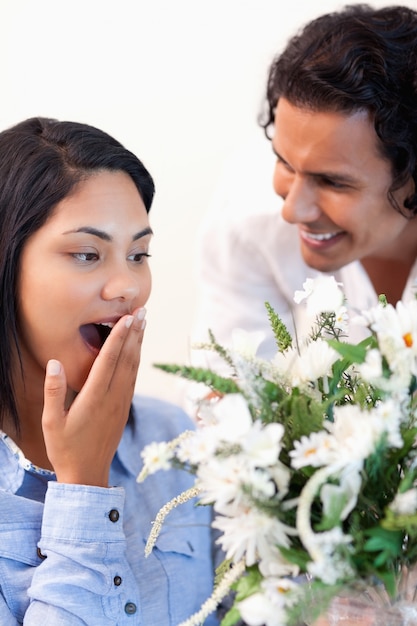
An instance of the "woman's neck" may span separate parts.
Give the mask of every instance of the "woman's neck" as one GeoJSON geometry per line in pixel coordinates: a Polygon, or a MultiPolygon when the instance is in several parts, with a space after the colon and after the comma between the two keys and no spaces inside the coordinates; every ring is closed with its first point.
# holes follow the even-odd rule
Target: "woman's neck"
{"type": "Polygon", "coordinates": [[[18,373],[14,377],[14,389],[16,401],[16,407],[19,419],[19,430],[10,421],[6,423],[4,431],[12,438],[22,451],[26,458],[36,465],[45,469],[53,469],[48,458],[46,451],[42,428],[43,398],[43,380],[40,375],[31,375],[30,369],[26,369],[23,377],[19,367],[18,373]]]}

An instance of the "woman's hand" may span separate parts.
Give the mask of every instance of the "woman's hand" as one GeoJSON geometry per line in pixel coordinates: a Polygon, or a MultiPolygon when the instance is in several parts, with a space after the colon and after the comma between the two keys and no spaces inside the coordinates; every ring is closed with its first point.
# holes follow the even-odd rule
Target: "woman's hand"
{"type": "Polygon", "coordinates": [[[59,482],[93,485],[107,487],[110,467],[127,421],[134,391],[145,325],[145,309],[140,309],[132,316],[125,316],[119,320],[110,333],[94,363],[83,387],[68,410],[64,410],[67,391],[66,377],[62,364],[54,360],[48,361],[44,390],[44,405],[42,424],[47,453],[59,482]]]}

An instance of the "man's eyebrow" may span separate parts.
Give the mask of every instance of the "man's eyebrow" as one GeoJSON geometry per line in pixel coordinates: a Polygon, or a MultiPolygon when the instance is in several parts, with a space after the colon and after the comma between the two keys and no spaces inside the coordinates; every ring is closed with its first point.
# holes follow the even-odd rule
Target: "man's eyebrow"
{"type": "MultiPolygon", "coordinates": [[[[113,237],[105,231],[88,226],[84,226],[77,229],[64,232],[63,234],[67,234],[82,233],[90,234],[99,238],[105,241],[109,242],[113,241],[113,237]]],[[[149,227],[147,227],[133,235],[132,241],[136,241],[148,235],[153,235],[153,230],[149,227]]]]}
{"type": "MultiPolygon", "coordinates": [[[[350,184],[353,185],[358,183],[357,178],[348,174],[330,171],[306,171],[304,173],[314,178],[326,178],[334,181],[338,183],[350,184]]],[[[285,159],[277,152],[272,145],[272,150],[277,159],[286,165],[289,165],[285,159]]]]}

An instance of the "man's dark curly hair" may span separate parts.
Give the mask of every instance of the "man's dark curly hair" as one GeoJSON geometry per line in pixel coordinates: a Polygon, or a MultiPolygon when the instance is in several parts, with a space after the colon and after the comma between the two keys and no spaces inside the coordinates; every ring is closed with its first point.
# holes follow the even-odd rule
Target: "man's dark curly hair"
{"type": "MultiPolygon", "coordinates": [[[[273,123],[275,111],[279,98],[283,97],[296,106],[304,107],[314,111],[336,111],[348,114],[361,110],[368,111],[380,143],[381,154],[392,163],[393,181],[388,194],[391,204],[400,211],[391,194],[412,178],[417,190],[417,12],[404,6],[396,6],[374,9],[366,4],[345,7],[340,11],[324,15],[312,21],[291,39],[282,53],[274,59],[269,71],[266,98],[266,109],[260,121],[267,134],[273,123]]],[[[404,203],[408,215],[413,216],[417,214],[417,193],[413,192],[404,203]]]]}

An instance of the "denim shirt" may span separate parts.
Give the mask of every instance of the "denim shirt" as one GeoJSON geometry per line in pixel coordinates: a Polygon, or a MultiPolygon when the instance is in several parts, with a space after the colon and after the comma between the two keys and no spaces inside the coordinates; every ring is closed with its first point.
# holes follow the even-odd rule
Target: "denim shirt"
{"type": "MultiPolygon", "coordinates": [[[[193,501],[179,506],[168,515],[154,549],[148,559],[144,555],[144,548],[154,520],[161,506],[193,484],[191,477],[182,470],[162,471],[150,476],[140,485],[135,480],[143,464],[139,453],[147,443],[170,439],[192,425],[180,408],[156,399],[136,397],[133,406],[134,419],[129,421],[112,464],[110,479],[111,488],[56,483],[53,473],[33,467],[5,435],[0,440],[0,626],[55,626],[107,626],[174,626],[192,615],[211,593],[213,582],[209,507],[196,507],[193,501]]],[[[207,626],[218,624],[214,616],[206,621],[207,626]]]]}

